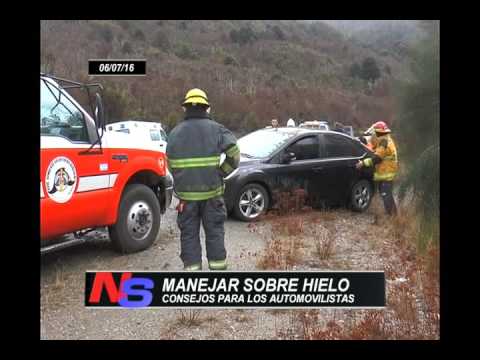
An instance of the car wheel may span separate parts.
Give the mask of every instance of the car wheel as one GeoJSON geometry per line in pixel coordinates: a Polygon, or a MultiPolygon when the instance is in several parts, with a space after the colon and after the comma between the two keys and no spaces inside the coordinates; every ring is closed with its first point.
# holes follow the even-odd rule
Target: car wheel
{"type": "Polygon", "coordinates": [[[159,233],[161,220],[160,207],[158,200],[154,193],[148,186],[141,184],[133,184],[126,187],[121,199],[118,216],[116,224],[109,227],[109,232],[114,248],[121,253],[131,253],[141,251],[146,249],[152,245],[159,233]]]}
{"type": "Polygon", "coordinates": [[[236,218],[240,220],[249,222],[256,219],[268,210],[269,200],[268,193],[264,187],[258,184],[252,183],[244,186],[239,193],[236,198],[233,211],[236,218]]]}
{"type": "Polygon", "coordinates": [[[351,196],[351,206],[352,210],[359,212],[363,212],[363,211],[367,210],[370,204],[372,196],[372,188],[370,183],[366,180],[360,180],[353,186],[351,196]]]}

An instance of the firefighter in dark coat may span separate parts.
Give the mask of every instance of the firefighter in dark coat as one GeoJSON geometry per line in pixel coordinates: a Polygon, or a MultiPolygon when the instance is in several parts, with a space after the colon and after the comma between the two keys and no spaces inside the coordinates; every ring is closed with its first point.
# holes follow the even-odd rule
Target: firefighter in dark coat
{"type": "Polygon", "coordinates": [[[225,203],[223,198],[224,188],[224,178],[237,168],[240,158],[240,152],[234,135],[222,125],[210,118],[210,107],[206,93],[198,88],[188,91],[182,104],[185,112],[185,118],[171,132],[168,138],[167,153],[169,167],[173,175],[175,192],[180,201],[177,208],[178,212],[177,223],[181,232],[181,257],[185,270],[202,270],[202,250],[200,240],[200,224],[204,228],[206,239],[206,253],[210,270],[227,270],[226,252],[224,241],[224,222],[227,215],[225,203]],[[225,161],[220,165],[221,154],[225,154],[225,161]]]}

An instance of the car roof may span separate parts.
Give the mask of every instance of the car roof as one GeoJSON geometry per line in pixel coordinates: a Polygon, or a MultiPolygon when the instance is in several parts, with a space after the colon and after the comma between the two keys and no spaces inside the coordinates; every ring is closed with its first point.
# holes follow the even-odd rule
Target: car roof
{"type": "Polygon", "coordinates": [[[257,131],[261,131],[272,132],[278,131],[289,134],[292,134],[293,136],[307,134],[321,134],[319,133],[326,134],[336,134],[344,136],[348,138],[353,139],[352,137],[347,134],[340,132],[329,130],[311,129],[307,128],[291,127],[279,127],[277,128],[265,128],[257,130],[257,131]]]}

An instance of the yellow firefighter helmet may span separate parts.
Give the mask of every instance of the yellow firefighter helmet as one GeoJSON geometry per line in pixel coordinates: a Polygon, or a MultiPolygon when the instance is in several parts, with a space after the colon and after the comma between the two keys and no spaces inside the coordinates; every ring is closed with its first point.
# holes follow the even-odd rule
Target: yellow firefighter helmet
{"type": "Polygon", "coordinates": [[[195,88],[188,91],[182,104],[182,105],[191,104],[193,105],[202,104],[210,107],[206,93],[202,90],[197,88],[195,88]]]}

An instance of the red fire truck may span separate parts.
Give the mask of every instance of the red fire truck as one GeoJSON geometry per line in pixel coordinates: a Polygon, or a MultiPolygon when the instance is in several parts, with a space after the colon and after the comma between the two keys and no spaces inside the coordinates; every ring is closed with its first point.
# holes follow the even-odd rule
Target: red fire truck
{"type": "Polygon", "coordinates": [[[40,73],[41,101],[40,128],[41,132],[40,187],[40,233],[42,253],[72,245],[84,241],[84,234],[98,227],[108,227],[110,238],[115,248],[124,254],[147,249],[159,235],[161,216],[172,202],[173,180],[168,170],[164,151],[148,141],[144,142],[123,132],[106,131],[103,107],[100,93],[102,88],[100,84],[84,84],[40,73]],[[69,93],[74,88],[81,89],[89,100],[91,115],[69,93]],[[63,236],[71,232],[74,236],[63,236]]]}

